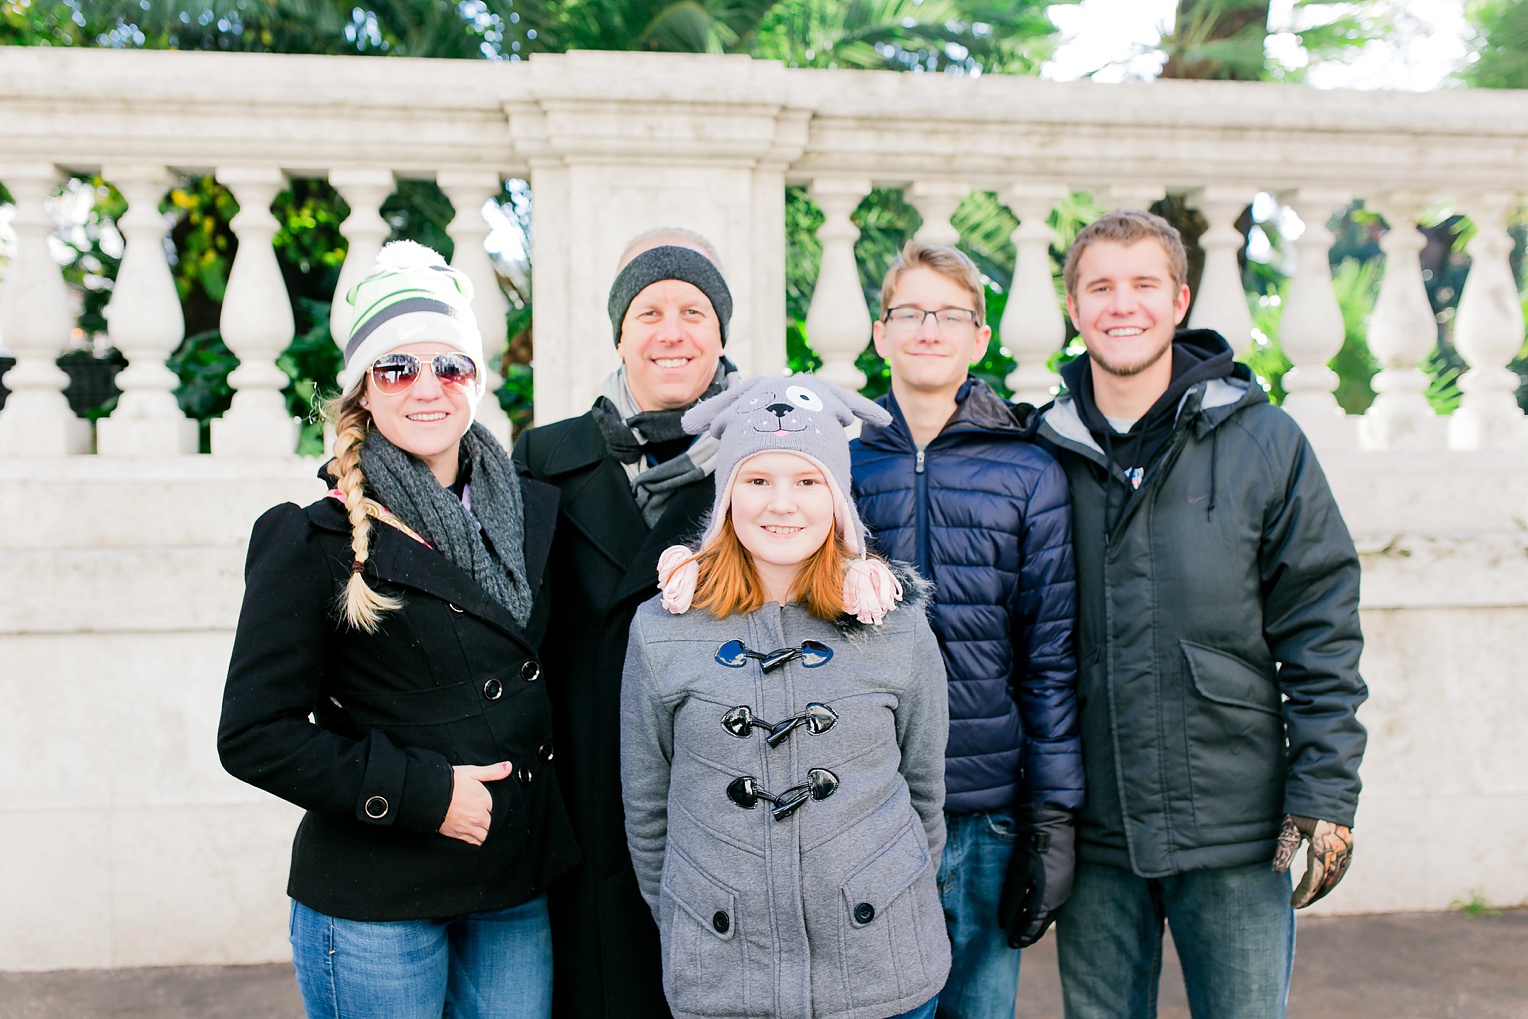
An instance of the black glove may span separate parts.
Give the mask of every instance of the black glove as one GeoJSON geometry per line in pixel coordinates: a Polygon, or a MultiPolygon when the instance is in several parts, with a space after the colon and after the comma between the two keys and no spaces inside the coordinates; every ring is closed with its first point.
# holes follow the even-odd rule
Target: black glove
{"type": "Polygon", "coordinates": [[[1008,867],[999,903],[998,920],[1011,948],[1025,948],[1039,941],[1069,896],[1072,885],[1075,860],[1073,815],[1068,811],[1043,806],[1022,808],[1016,812],[1016,827],[1021,834],[1008,867]]]}

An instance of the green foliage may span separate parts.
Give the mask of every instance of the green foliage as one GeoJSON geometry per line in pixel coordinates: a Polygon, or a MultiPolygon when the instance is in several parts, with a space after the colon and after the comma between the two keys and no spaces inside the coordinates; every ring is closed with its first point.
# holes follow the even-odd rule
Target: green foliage
{"type": "Polygon", "coordinates": [[[1490,918],[1497,919],[1502,916],[1501,910],[1490,906],[1481,889],[1472,889],[1468,901],[1454,899],[1450,904],[1450,908],[1461,911],[1470,919],[1490,918]]]}
{"type": "Polygon", "coordinates": [[[1471,61],[1462,73],[1469,84],[1479,87],[1506,88],[1528,88],[1528,3],[1523,0],[1472,0],[1466,7],[1467,16],[1476,33],[1476,45],[1471,61]]]}
{"type": "Polygon", "coordinates": [[[1047,15],[1048,0],[796,0],[770,4],[746,50],[756,56],[781,60],[789,66],[802,67],[1035,74],[1054,49],[1055,27],[1047,15]]]}
{"type": "Polygon", "coordinates": [[[165,0],[23,0],[6,4],[0,23],[0,43],[35,45],[76,45],[129,48],[324,54],[405,55],[466,58],[505,56],[519,47],[506,44],[506,34],[517,34],[512,0],[374,0],[363,6],[341,0],[204,0],[192,3],[165,0]]]}

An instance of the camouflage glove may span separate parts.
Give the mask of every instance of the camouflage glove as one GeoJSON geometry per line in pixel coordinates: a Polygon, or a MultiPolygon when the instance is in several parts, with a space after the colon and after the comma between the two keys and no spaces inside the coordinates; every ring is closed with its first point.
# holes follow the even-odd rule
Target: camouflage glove
{"type": "Polygon", "coordinates": [[[1293,815],[1285,815],[1272,869],[1280,874],[1288,870],[1303,840],[1310,840],[1307,870],[1292,895],[1291,904],[1296,909],[1307,906],[1323,897],[1335,887],[1345,874],[1351,860],[1354,836],[1348,827],[1321,820],[1293,815]]]}
{"type": "Polygon", "coordinates": [[[1042,937],[1070,895],[1075,862],[1073,817],[1069,811],[1044,807],[1030,807],[1016,811],[1016,827],[1021,837],[1010,860],[999,902],[998,919],[1010,948],[1028,948],[1042,937]]]}

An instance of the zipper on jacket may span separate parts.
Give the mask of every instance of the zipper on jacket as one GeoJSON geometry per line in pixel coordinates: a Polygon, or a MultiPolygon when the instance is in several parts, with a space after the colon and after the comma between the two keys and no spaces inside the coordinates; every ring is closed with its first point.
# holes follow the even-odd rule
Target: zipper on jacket
{"type": "Polygon", "coordinates": [[[915,458],[916,530],[916,549],[918,570],[924,577],[932,579],[931,556],[929,540],[927,476],[925,472],[925,449],[917,449],[915,458]]]}

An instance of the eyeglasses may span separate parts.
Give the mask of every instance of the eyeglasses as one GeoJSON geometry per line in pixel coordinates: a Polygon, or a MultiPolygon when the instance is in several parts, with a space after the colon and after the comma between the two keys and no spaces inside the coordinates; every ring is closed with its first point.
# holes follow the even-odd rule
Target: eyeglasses
{"type": "MultiPolygon", "coordinates": [[[[422,360],[410,353],[391,353],[378,358],[370,368],[373,385],[384,395],[396,395],[408,391],[417,380],[421,372],[422,360]]],[[[473,360],[463,353],[451,351],[434,354],[428,361],[434,376],[444,386],[460,389],[473,384],[477,377],[477,368],[473,360]]]]}
{"type": "Polygon", "coordinates": [[[755,728],[767,730],[766,742],[771,747],[778,746],[796,729],[804,725],[812,735],[820,735],[832,729],[839,719],[837,713],[827,705],[815,702],[807,703],[803,713],[789,717],[775,724],[753,716],[749,706],[743,705],[732,708],[723,715],[721,721],[723,728],[733,736],[743,739],[749,738],[755,728]]]}
{"type": "Polygon", "coordinates": [[[734,639],[726,642],[719,647],[714,658],[719,664],[731,668],[743,668],[749,660],[759,661],[763,672],[767,673],[791,661],[800,659],[804,668],[818,668],[833,657],[833,649],[820,641],[807,639],[800,646],[777,649],[769,652],[759,652],[748,649],[741,640],[734,639]]]}
{"type": "Polygon", "coordinates": [[[898,306],[886,310],[882,318],[889,331],[906,334],[918,331],[928,316],[934,316],[936,327],[942,332],[956,333],[975,329],[979,323],[977,313],[969,309],[949,307],[927,310],[912,306],[898,306]]]}
{"type": "Polygon", "coordinates": [[[821,801],[829,797],[839,788],[839,778],[827,769],[813,768],[807,772],[808,783],[792,787],[778,796],[759,787],[758,780],[751,776],[741,776],[727,786],[727,796],[734,804],[745,809],[753,809],[761,799],[772,804],[771,813],[776,820],[782,821],[788,818],[809,799],[821,801]]]}

